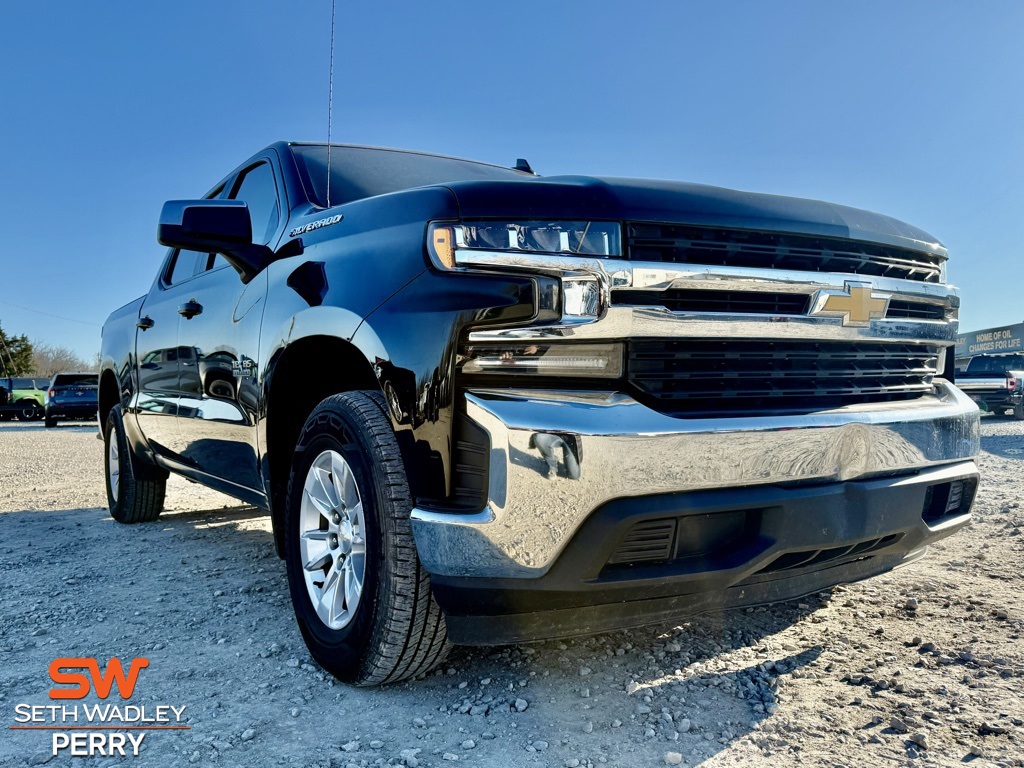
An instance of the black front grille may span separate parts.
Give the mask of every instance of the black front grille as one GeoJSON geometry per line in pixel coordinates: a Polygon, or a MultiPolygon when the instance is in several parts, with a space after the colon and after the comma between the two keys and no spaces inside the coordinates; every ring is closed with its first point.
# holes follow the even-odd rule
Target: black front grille
{"type": "Polygon", "coordinates": [[[898,318],[918,320],[944,320],[946,315],[946,310],[943,306],[926,303],[894,299],[890,301],[886,315],[888,319],[898,318]]]}
{"type": "Polygon", "coordinates": [[[672,289],[664,291],[618,290],[612,292],[612,303],[616,305],[651,306],[663,306],[674,312],[711,312],[743,314],[800,315],[805,313],[809,297],[805,294],[786,293],[679,289],[672,289]]]}
{"type": "Polygon", "coordinates": [[[937,373],[938,350],[936,346],[900,343],[655,339],[628,342],[628,380],[640,396],[661,412],[679,416],[725,413],[808,412],[858,403],[908,400],[932,392],[932,379],[937,373]]]}
{"type": "Polygon", "coordinates": [[[628,253],[631,260],[642,261],[778,269],[880,276],[934,283],[939,283],[944,257],[922,251],[851,240],[796,234],[664,224],[630,223],[628,227],[628,253]]]}

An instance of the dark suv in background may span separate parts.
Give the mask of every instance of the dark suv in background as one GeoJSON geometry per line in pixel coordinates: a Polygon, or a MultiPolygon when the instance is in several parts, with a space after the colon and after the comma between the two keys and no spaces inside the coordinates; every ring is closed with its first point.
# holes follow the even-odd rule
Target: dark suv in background
{"type": "Polygon", "coordinates": [[[50,428],[54,427],[59,419],[76,418],[96,419],[98,409],[98,373],[58,373],[53,377],[47,394],[45,410],[45,427],[50,428]]]}

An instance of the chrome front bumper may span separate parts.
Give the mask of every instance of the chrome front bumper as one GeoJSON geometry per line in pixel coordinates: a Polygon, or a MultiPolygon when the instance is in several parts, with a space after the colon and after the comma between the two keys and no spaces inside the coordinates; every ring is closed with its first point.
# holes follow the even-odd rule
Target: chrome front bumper
{"type": "Polygon", "coordinates": [[[462,514],[415,509],[411,518],[420,559],[427,571],[444,576],[535,579],[545,574],[577,530],[594,510],[612,499],[666,493],[812,482],[837,482],[904,473],[975,458],[979,450],[979,413],[976,405],[954,386],[937,380],[936,395],[907,403],[861,405],[806,415],[750,418],[678,419],[662,415],[622,393],[471,390],[465,394],[467,415],[490,435],[488,504],[479,514],[462,514]]]}

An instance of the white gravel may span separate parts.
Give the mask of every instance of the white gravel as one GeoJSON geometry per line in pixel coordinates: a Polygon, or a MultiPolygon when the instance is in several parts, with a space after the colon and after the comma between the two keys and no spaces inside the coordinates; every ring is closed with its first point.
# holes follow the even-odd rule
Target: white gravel
{"type": "Polygon", "coordinates": [[[100,448],[94,427],[0,423],[0,710],[3,714],[0,766],[50,765],[431,766],[766,766],[1024,766],[1024,461],[1024,423],[985,418],[983,429],[983,482],[973,527],[935,546],[924,560],[886,576],[776,608],[708,617],[684,625],[534,645],[454,652],[442,670],[424,680],[380,689],[348,689],[320,671],[307,655],[292,618],[283,565],[274,554],[268,519],[261,512],[175,477],[168,488],[168,510],[155,525],[119,526],[105,511],[100,448]],[[48,733],[10,730],[18,703],[50,704],[48,665],[57,656],[148,657],[131,704],[185,706],[190,731],[148,732],[139,758],[50,758],[48,733]]]}

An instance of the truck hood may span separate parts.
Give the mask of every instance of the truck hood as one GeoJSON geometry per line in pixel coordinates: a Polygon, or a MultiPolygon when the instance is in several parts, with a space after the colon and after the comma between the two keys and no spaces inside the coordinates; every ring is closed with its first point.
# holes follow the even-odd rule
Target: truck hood
{"type": "Polygon", "coordinates": [[[457,182],[446,185],[456,196],[462,218],[552,218],[598,220],[642,221],[808,234],[880,243],[945,256],[947,251],[935,237],[920,229],[891,217],[850,207],[815,200],[739,191],[700,184],[659,180],[573,176],[552,176],[532,179],[501,181],[457,182]]]}

